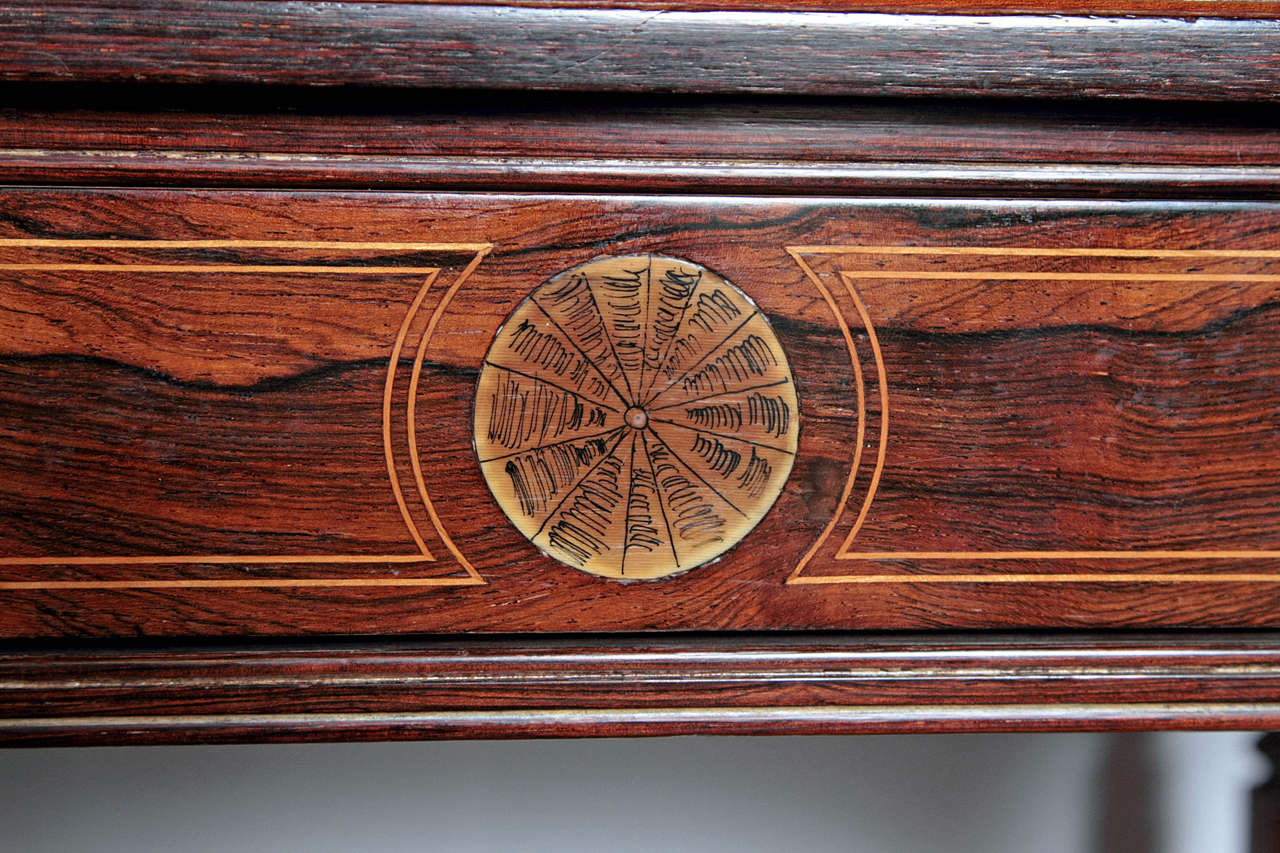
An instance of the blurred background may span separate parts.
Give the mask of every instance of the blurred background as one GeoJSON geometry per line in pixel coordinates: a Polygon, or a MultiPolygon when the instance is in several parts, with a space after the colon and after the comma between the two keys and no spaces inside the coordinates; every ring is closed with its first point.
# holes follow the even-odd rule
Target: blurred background
{"type": "Polygon", "coordinates": [[[0,847],[7,851],[392,851],[417,850],[482,851],[847,851],[877,853],[1242,853],[1248,849],[1248,790],[1267,774],[1251,733],[1155,733],[635,739],[0,750],[0,847]]]}

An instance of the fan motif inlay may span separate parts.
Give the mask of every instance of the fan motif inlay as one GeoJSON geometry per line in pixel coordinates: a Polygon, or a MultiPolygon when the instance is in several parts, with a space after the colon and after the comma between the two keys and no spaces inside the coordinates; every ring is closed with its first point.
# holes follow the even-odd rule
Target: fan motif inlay
{"type": "Polygon", "coordinates": [[[797,397],[788,361],[764,314],[739,288],[707,269],[687,261],[653,255],[607,257],[561,273],[537,288],[514,309],[489,348],[477,385],[473,441],[484,477],[506,516],[537,547],[559,561],[597,575],[627,579],[658,578],[712,561],[748,534],[776,500],[793,465],[799,430],[797,397]]]}

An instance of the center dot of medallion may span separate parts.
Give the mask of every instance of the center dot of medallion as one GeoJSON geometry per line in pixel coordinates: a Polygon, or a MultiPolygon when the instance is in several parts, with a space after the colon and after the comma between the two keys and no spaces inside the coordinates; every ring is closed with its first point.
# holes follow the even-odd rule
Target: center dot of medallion
{"type": "Polygon", "coordinates": [[[627,424],[633,428],[638,430],[646,427],[648,423],[648,415],[642,408],[632,406],[624,413],[624,418],[627,424]]]}

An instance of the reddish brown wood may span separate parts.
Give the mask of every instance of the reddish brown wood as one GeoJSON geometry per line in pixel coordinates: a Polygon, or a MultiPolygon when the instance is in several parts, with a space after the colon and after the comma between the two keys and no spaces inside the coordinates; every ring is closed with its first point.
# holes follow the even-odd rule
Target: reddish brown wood
{"type": "Polygon", "coordinates": [[[112,95],[97,89],[67,93],[42,88],[16,93],[8,110],[0,113],[0,180],[70,184],[190,185],[563,191],[746,192],[754,194],[906,194],[1201,198],[1275,198],[1280,170],[1280,135],[1271,112],[1208,109],[1172,114],[1148,107],[1125,109],[934,105],[929,108],[848,101],[757,104],[743,101],[668,99],[620,103],[615,99],[491,98],[478,107],[445,98],[425,112],[419,98],[291,94],[293,108],[284,111],[265,104],[246,112],[244,92],[211,93],[201,112],[180,108],[187,100],[180,90],[164,89],[106,110],[112,95]],[[69,108],[50,110],[45,105],[51,98],[65,99],[69,108]]]}
{"type": "MultiPolygon", "coordinates": [[[[1275,626],[1276,456],[1274,257],[1232,253],[1274,248],[1280,215],[1272,204],[693,199],[180,191],[9,190],[0,197],[5,239],[453,241],[495,245],[444,309],[425,353],[415,420],[425,482],[444,530],[486,586],[406,587],[401,575],[465,583],[469,575],[428,519],[403,452],[396,459],[398,484],[436,562],[402,568],[368,555],[413,553],[386,474],[381,437],[383,387],[397,329],[422,280],[376,268],[443,268],[413,335],[478,251],[206,246],[8,245],[6,263],[161,263],[158,272],[10,269],[6,283],[4,550],[4,631],[11,636],[459,631],[1072,626],[1275,626]],[[801,451],[782,498],[757,529],[719,562],[658,584],[624,584],[589,577],[541,556],[505,521],[481,480],[468,443],[475,372],[497,326],[528,291],[557,272],[598,255],[648,251],[688,257],[740,284],[770,316],[792,364],[801,398],[801,451]],[[865,382],[865,449],[847,502],[841,497],[857,442],[856,373],[832,310],[787,245],[990,247],[971,255],[803,254],[847,323],[865,382]],[[876,462],[882,397],[869,334],[839,272],[853,274],[883,355],[892,421],[878,492],[852,550],[910,554],[838,561],[835,554],[852,529],[876,462]],[[337,264],[352,273],[245,275],[240,266],[337,264]],[[337,562],[298,566],[277,557],[319,554],[337,562]],[[903,283],[886,270],[949,272],[903,283]],[[1227,255],[1184,258],[1162,250],[1226,251],[1227,255]],[[1042,247],[1047,254],[1000,255],[1006,246],[1042,247]],[[191,273],[164,264],[214,264],[217,272],[191,273]],[[196,557],[249,554],[256,564],[196,557]],[[179,586],[109,588],[150,581],[179,586]]],[[[411,348],[398,359],[393,411],[405,407],[411,348]]],[[[397,414],[392,443],[409,445],[397,414]]]]}
{"type": "Polygon", "coordinates": [[[948,96],[1111,97],[1214,101],[1268,101],[1276,98],[1280,25],[1268,20],[939,15],[913,16],[787,12],[658,12],[640,9],[582,9],[400,4],[319,4],[217,0],[192,7],[157,1],[48,4],[28,1],[0,4],[0,79],[27,82],[165,82],[650,92],[948,96]]]}
{"type": "Polygon", "coordinates": [[[129,88],[30,86],[9,91],[0,116],[0,143],[6,149],[76,153],[219,153],[228,159],[257,153],[359,157],[540,158],[714,161],[836,163],[880,162],[1247,166],[1280,166],[1278,110],[1260,105],[1246,110],[1233,105],[1177,106],[1138,104],[908,101],[795,98],[618,97],[583,95],[485,93],[484,98],[447,93],[358,92],[285,89],[264,94],[241,88],[206,88],[198,105],[190,103],[190,90],[175,86],[129,88]]]}
{"type": "Polygon", "coordinates": [[[1276,99],[1278,38],[1275,2],[912,0],[892,6],[843,0],[481,4],[214,2],[193,6],[150,1],[82,4],[0,3],[0,77],[12,82],[0,120],[0,296],[0,636],[0,741],[29,744],[491,736],[1166,728],[1280,728],[1280,648],[1270,632],[1280,621],[1280,345],[1273,335],[1280,301],[1280,120],[1269,106],[1213,103],[1276,99]],[[776,509],[724,559],[663,582],[630,585],[588,576],[543,557],[508,525],[480,479],[468,442],[476,374],[499,323],[533,287],[579,262],[634,251],[686,257],[742,287],[768,314],[794,368],[802,415],[799,459],[776,509]],[[414,553],[413,528],[436,562],[388,562],[414,553]],[[879,487],[863,524],[855,520],[874,471],[879,487]],[[415,480],[410,445],[420,450],[428,507],[415,480]],[[874,559],[835,559],[857,523],[848,551],[881,552],[874,559]],[[1026,627],[1078,630],[1034,637],[1002,632],[1026,627]],[[1076,551],[1155,550],[1141,559],[1076,551]],[[1148,634],[1174,626],[1236,633],[1148,634]],[[879,628],[917,631],[884,638],[851,633],[879,628]],[[891,426],[880,465],[885,402],[891,426]]]}
{"type": "Polygon", "coordinates": [[[834,637],[786,638],[741,635],[731,638],[615,638],[598,641],[451,641],[228,648],[100,647],[16,651],[0,662],[0,742],[23,745],[298,740],[683,734],[698,733],[863,733],[893,731],[994,731],[1261,727],[1280,722],[1280,651],[1273,636],[1217,635],[1131,639],[1096,636],[903,639],[834,637]]]}

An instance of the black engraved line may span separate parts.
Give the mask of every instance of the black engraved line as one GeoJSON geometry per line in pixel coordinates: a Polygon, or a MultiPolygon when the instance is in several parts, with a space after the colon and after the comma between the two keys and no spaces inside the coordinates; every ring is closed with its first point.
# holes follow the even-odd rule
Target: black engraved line
{"type": "Polygon", "coordinates": [[[624,405],[631,406],[630,402],[620,393],[616,387],[576,342],[573,338],[559,323],[532,295],[529,301],[541,311],[564,336],[567,341],[578,351],[583,358],[584,362],[594,369],[624,405]]]}
{"type": "MultiPolygon", "coordinates": [[[[680,317],[673,329],[672,334],[661,357],[657,360],[654,384],[657,382],[657,378],[660,374],[662,366],[669,356],[671,347],[679,336],[679,332],[683,327],[684,320],[689,306],[693,301],[698,289],[706,277],[700,274],[693,287],[688,294],[682,307],[680,317]]],[[[641,395],[652,390],[652,385],[648,388],[642,390],[641,395]]],[[[649,403],[659,395],[654,395],[648,399],[649,403]]],[[[642,409],[649,404],[638,404],[642,409]]]]}
{"type": "MultiPolygon", "coordinates": [[[[700,275],[694,286],[689,292],[681,309],[681,314],[674,327],[670,338],[664,351],[656,362],[654,384],[658,381],[662,366],[669,356],[671,347],[679,336],[689,306],[693,301],[699,287],[704,278],[700,275]]],[[[652,384],[651,386],[641,391],[642,396],[652,390],[652,384]]],[[[636,404],[642,407],[648,404],[636,404]]],[[[650,397],[650,401],[654,398],[650,397]]]]}
{"type": "Polygon", "coordinates": [[[631,497],[634,491],[635,477],[634,471],[635,465],[635,447],[638,433],[633,430],[630,451],[630,460],[628,472],[628,487],[626,499],[627,508],[624,516],[623,539],[623,550],[619,574],[625,575],[625,567],[627,554],[629,550],[631,497]]]}
{"type": "MultiPolygon", "coordinates": [[[[573,494],[573,500],[560,510],[554,523],[547,528],[548,545],[564,553],[577,565],[581,566],[613,549],[608,540],[610,534],[616,532],[612,524],[617,507],[624,498],[624,461],[615,453],[604,457],[600,466],[604,471],[599,480],[590,475],[573,494]]],[[[767,464],[763,482],[767,485],[767,464]]]]}
{"type": "Polygon", "coordinates": [[[668,424],[697,433],[704,433],[718,437],[740,442],[784,454],[794,456],[795,452],[771,446],[734,435],[726,434],[703,428],[697,428],[666,419],[650,417],[650,420],[668,424]]]}
{"type": "Polygon", "coordinates": [[[749,425],[760,425],[766,433],[779,437],[790,432],[791,408],[781,396],[768,396],[757,392],[745,398],[749,425]]]}
{"type": "Polygon", "coordinates": [[[671,528],[665,505],[666,501],[664,493],[657,480],[656,473],[649,450],[647,439],[642,431],[641,438],[644,445],[645,458],[649,466],[654,485],[654,491],[664,522],[668,535],[668,541],[671,548],[676,567],[680,567],[678,553],[676,549],[674,536],[671,528]]]}
{"type": "Polygon", "coordinates": [[[750,314],[736,327],[712,348],[706,351],[704,355],[692,364],[679,376],[660,391],[649,398],[641,407],[647,409],[651,403],[669,391],[692,371],[706,362],[711,356],[717,352],[756,316],[760,314],[759,308],[750,314]]]}
{"type": "Polygon", "coordinates": [[[625,401],[629,406],[633,406],[636,398],[635,393],[630,384],[626,369],[617,353],[605,316],[601,310],[599,302],[596,298],[590,280],[587,276],[583,277],[588,294],[600,320],[602,329],[620,373],[628,390],[628,396],[625,401]]]}
{"type": "Polygon", "coordinates": [[[616,431],[622,427],[615,427],[595,433],[576,436],[530,447],[479,460],[479,464],[483,464],[529,453],[535,452],[564,444],[580,441],[585,441],[607,435],[616,431]]]}
{"type": "Polygon", "coordinates": [[[620,413],[620,409],[601,402],[592,397],[562,386],[538,376],[502,365],[485,359],[483,363],[494,368],[506,371],[549,386],[584,400],[592,404],[616,413],[620,413]]]}
{"type": "Polygon", "coordinates": [[[643,325],[640,376],[638,386],[644,394],[645,382],[645,374],[647,359],[648,330],[650,323],[653,255],[651,252],[648,256],[648,265],[645,280],[645,316],[643,325]]]}
{"type": "MultiPolygon", "coordinates": [[[[528,537],[532,541],[543,531],[549,521],[553,518],[563,505],[569,496],[573,494],[604,460],[612,456],[626,435],[624,431],[609,451],[601,455],[588,469],[564,494],[559,502],[546,517],[535,533],[528,537]]],[[[614,431],[627,429],[624,427],[617,427],[614,431]]]]}
{"type": "Polygon", "coordinates": [[[671,454],[672,458],[680,462],[683,467],[692,474],[705,485],[723,501],[733,509],[745,518],[749,517],[745,512],[740,509],[714,486],[704,478],[691,466],[686,463],[670,446],[661,436],[656,429],[650,429],[656,439],[663,444],[671,454]]]}
{"type": "Polygon", "coordinates": [[[646,412],[650,413],[687,405],[693,405],[716,397],[750,393],[756,391],[790,382],[790,377],[761,385],[710,394],[688,400],[684,400],[658,407],[646,408],[646,412]]]}

